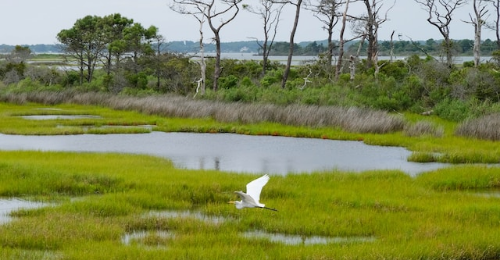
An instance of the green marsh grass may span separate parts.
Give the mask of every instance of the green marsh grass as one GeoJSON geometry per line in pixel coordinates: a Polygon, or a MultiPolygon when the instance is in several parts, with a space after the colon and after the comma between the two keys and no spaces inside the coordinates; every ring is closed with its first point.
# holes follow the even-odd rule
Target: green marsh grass
{"type": "Polygon", "coordinates": [[[235,190],[239,190],[258,175],[213,171],[176,169],[169,160],[142,155],[24,151],[0,151],[0,194],[54,202],[47,207],[14,211],[14,221],[0,226],[0,253],[3,259],[14,259],[20,256],[30,259],[99,259],[337,259],[492,259],[500,257],[500,199],[475,195],[469,190],[498,188],[500,172],[497,168],[478,166],[456,167],[429,172],[413,178],[399,171],[370,171],[362,173],[339,172],[335,171],[273,176],[261,195],[261,199],[267,206],[277,208],[279,212],[254,209],[238,210],[226,202],[236,199],[235,190]],[[243,233],[257,231],[275,234],[352,238],[361,237],[374,238],[368,242],[353,242],[310,245],[288,245],[263,238],[245,238],[243,233]],[[220,218],[217,222],[186,216],[163,216],[159,214],[147,214],[152,211],[189,211],[220,218]],[[125,234],[142,231],[151,234],[126,246],[121,241],[125,234]],[[165,237],[160,236],[161,231],[172,235],[165,237]]]}

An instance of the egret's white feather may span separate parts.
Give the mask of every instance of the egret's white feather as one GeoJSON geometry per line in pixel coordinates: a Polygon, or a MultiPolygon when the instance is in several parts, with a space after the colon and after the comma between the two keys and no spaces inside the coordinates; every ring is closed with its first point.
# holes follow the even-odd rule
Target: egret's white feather
{"type": "Polygon", "coordinates": [[[266,174],[266,175],[252,181],[246,185],[246,190],[247,188],[246,194],[250,195],[256,203],[256,204],[260,204],[260,195],[263,188],[267,183],[269,181],[270,177],[266,174]]]}

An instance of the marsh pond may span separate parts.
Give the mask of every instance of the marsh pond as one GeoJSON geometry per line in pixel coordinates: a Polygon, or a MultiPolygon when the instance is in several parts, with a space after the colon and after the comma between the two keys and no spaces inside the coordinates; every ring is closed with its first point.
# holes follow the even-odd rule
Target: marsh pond
{"type": "Polygon", "coordinates": [[[159,132],[153,132],[145,134],[72,135],[52,136],[32,136],[0,134],[0,150],[30,150],[53,151],[96,152],[112,152],[138,154],[147,154],[170,159],[176,167],[188,169],[211,169],[236,172],[282,174],[320,171],[326,170],[358,171],[395,169],[403,171],[411,175],[444,167],[448,164],[432,163],[422,163],[408,162],[407,158],[412,153],[403,147],[370,146],[358,141],[343,141],[303,138],[267,136],[255,136],[231,134],[171,133],[159,132]]]}

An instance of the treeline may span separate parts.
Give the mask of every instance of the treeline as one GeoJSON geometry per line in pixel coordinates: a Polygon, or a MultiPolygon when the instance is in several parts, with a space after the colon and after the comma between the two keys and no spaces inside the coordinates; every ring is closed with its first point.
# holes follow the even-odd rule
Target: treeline
{"type": "MultiPolygon", "coordinates": [[[[404,55],[406,56],[414,54],[423,55],[427,54],[434,55],[438,54],[442,48],[442,40],[429,39],[425,41],[379,41],[379,52],[381,56],[389,56],[391,52],[399,56],[404,55]]],[[[298,43],[294,45],[294,55],[299,56],[316,56],[326,51],[327,41],[306,41],[298,43]]],[[[161,52],[180,53],[195,53],[199,52],[199,42],[193,41],[165,41],[161,47],[161,52]]],[[[225,42],[221,44],[222,51],[226,53],[260,53],[259,44],[255,41],[239,41],[235,42],[225,42]]],[[[455,40],[453,48],[456,55],[463,56],[472,55],[474,40],[463,39],[461,40],[455,40]]],[[[21,45],[28,48],[35,54],[48,53],[62,53],[61,45],[55,44],[36,44],[34,45],[21,45]]],[[[284,56],[288,55],[289,42],[275,42],[270,55],[279,56],[284,56]]],[[[481,45],[481,50],[483,55],[491,56],[492,52],[497,49],[497,42],[486,38],[481,45]]],[[[363,44],[359,41],[353,41],[345,45],[346,49],[352,52],[356,52],[361,43],[361,52],[366,54],[366,44],[363,44]]],[[[15,48],[15,46],[2,44],[0,47],[0,53],[11,53],[15,48]]],[[[205,52],[215,52],[215,44],[209,43],[205,45],[205,52]]],[[[153,43],[151,48],[155,49],[158,47],[153,43]]],[[[338,47],[338,42],[334,42],[338,47]]]]}

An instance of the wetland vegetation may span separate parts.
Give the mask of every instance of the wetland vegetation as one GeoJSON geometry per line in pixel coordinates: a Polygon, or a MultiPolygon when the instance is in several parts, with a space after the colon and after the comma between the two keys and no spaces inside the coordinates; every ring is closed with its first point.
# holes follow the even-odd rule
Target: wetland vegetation
{"type": "MultiPolygon", "coordinates": [[[[330,171],[272,177],[261,196],[266,205],[278,208],[279,212],[256,210],[238,210],[226,202],[235,198],[233,191],[242,189],[255,175],[207,170],[189,170],[176,168],[166,159],[143,155],[28,151],[0,151],[0,197],[15,198],[50,203],[42,208],[21,209],[10,212],[11,220],[0,226],[0,259],[178,259],[208,258],[213,259],[339,259],[423,259],[492,259],[500,257],[500,206],[498,196],[500,168],[483,165],[467,165],[432,171],[412,177],[399,171],[368,171],[361,173],[330,171]]],[[[405,146],[416,152],[415,158],[430,152],[441,154],[430,159],[447,158],[451,161],[486,162],[485,158],[498,158],[498,145],[495,141],[469,139],[454,134],[458,124],[433,117],[404,114],[398,116],[399,129],[383,133],[345,130],[342,125],[328,126],[287,125],[276,122],[261,122],[221,121],[205,117],[184,118],[143,110],[139,106],[108,108],[104,105],[50,104],[31,103],[24,99],[23,104],[0,103],[0,132],[11,134],[88,134],[92,125],[153,125],[153,130],[169,131],[225,132],[355,140],[376,144],[405,146]],[[93,115],[87,118],[36,120],[25,120],[22,115],[93,115]],[[423,131],[428,125],[441,130],[433,132],[423,131]]],[[[130,132],[129,128],[101,128],[100,133],[130,132]]],[[[122,104],[152,104],[136,99],[124,98],[122,104]]]]}

